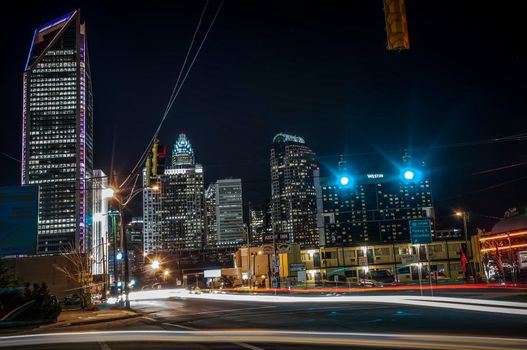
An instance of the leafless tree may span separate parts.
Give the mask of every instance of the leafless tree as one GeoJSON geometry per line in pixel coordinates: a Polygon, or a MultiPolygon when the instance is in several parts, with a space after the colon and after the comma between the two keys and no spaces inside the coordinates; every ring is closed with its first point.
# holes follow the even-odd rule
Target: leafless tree
{"type": "Polygon", "coordinates": [[[72,281],[77,286],[81,307],[83,310],[91,304],[91,266],[89,257],[78,248],[73,247],[70,243],[67,247],[61,249],[61,255],[65,257],[67,263],[63,266],[54,265],[54,267],[72,281]]]}

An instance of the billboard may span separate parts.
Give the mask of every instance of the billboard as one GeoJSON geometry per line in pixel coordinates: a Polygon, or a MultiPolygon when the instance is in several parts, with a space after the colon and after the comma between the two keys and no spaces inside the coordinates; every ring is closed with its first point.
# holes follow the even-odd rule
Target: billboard
{"type": "Polygon", "coordinates": [[[23,187],[0,187],[0,255],[30,255],[36,253],[37,235],[38,205],[38,187],[34,186],[25,186],[23,187]]]}

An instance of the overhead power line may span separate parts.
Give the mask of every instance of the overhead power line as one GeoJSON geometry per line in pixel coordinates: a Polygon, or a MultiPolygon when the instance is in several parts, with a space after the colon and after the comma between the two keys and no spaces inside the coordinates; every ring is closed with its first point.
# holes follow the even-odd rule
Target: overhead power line
{"type": "Polygon", "coordinates": [[[182,80],[180,80],[186,64],[198,33],[205,13],[208,5],[208,0],[207,0],[195,30],[185,58],[177,80],[164,113],[158,126],[153,136],[150,140],[146,148],[136,164],[132,169],[132,170],[119,187],[123,187],[138,170],[139,168],[144,162],[156,138],[157,138],[162,126],[181,90],[203,46],[209,34],[224,3],[224,0],[222,0],[215,13],[210,24],[209,25],[205,34],[201,40],[200,44],[183,76],[182,80]]]}

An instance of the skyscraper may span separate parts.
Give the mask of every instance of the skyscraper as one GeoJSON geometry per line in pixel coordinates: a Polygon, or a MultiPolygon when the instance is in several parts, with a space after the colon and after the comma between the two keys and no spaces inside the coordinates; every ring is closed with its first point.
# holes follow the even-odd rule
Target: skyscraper
{"type": "Polygon", "coordinates": [[[233,245],[240,244],[245,240],[243,226],[243,215],[242,186],[241,179],[224,179],[216,181],[216,221],[217,245],[233,245]]]}
{"type": "Polygon", "coordinates": [[[378,243],[397,243],[410,241],[409,220],[427,218],[433,218],[434,214],[432,206],[431,184],[425,169],[419,169],[420,176],[411,179],[407,179],[396,171],[388,172],[374,172],[363,174],[355,174],[348,184],[342,185],[337,178],[329,177],[321,180],[320,189],[322,206],[319,210],[322,220],[322,243],[326,246],[339,246],[364,245],[378,243]]]}
{"type": "Polygon", "coordinates": [[[93,256],[92,263],[92,275],[105,275],[108,271],[108,234],[109,230],[108,217],[108,200],[109,196],[108,191],[112,191],[108,186],[108,178],[102,170],[96,169],[94,171],[94,175],[92,183],[93,195],[93,217],[92,234],[90,238],[91,255],[93,256]]]}
{"type": "Polygon", "coordinates": [[[161,250],[162,246],[161,228],[159,215],[160,213],[160,196],[159,183],[154,188],[146,186],[146,171],[143,171],[143,243],[144,253],[149,254],[161,250]]]}
{"type": "Polygon", "coordinates": [[[250,238],[251,244],[257,246],[263,244],[263,238],[265,230],[265,226],[264,222],[265,218],[265,209],[251,209],[249,213],[250,217],[249,229],[250,233],[250,238]]]}
{"type": "Polygon", "coordinates": [[[23,75],[23,103],[21,179],[22,185],[39,185],[38,253],[43,254],[59,253],[62,248],[70,244],[84,251],[89,248],[87,243],[91,222],[90,217],[92,209],[90,183],[93,170],[93,107],[92,88],[85,25],[81,23],[78,9],[41,26],[35,30],[23,75]]]}
{"type": "Polygon", "coordinates": [[[272,226],[277,242],[286,242],[297,243],[304,247],[314,247],[319,245],[319,237],[317,229],[316,217],[317,213],[314,172],[318,169],[314,154],[307,146],[303,138],[296,136],[281,133],[274,136],[270,157],[272,189],[271,195],[272,211],[272,226]]]}
{"type": "Polygon", "coordinates": [[[144,252],[143,243],[143,233],[144,223],[142,217],[133,217],[131,221],[126,225],[127,245],[127,254],[129,261],[129,272],[132,279],[138,279],[141,275],[141,268],[143,267],[144,261],[143,250],[144,252]]]}
{"type": "Polygon", "coordinates": [[[205,219],[203,167],[199,164],[195,163],[193,150],[190,142],[185,134],[180,134],[178,139],[174,145],[171,167],[165,169],[164,174],[159,176],[160,194],[159,222],[161,231],[162,249],[166,251],[197,250],[202,248],[205,240],[205,219]]]}
{"type": "Polygon", "coordinates": [[[207,233],[206,242],[207,246],[212,247],[216,245],[217,238],[216,215],[216,183],[211,183],[207,188],[205,192],[205,201],[206,223],[206,235],[207,233]]]}

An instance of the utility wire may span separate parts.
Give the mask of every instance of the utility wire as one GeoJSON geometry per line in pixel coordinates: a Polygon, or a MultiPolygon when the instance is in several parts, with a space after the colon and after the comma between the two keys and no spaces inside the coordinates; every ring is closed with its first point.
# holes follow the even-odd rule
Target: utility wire
{"type": "Polygon", "coordinates": [[[0,154],[5,156],[6,157],[19,163],[21,162],[20,160],[4,152],[0,151],[0,154]]]}
{"type": "Polygon", "coordinates": [[[130,178],[137,170],[140,165],[144,162],[149,151],[158,135],[165,120],[172,106],[179,94],[197,58],[220,11],[223,5],[224,0],[220,4],[195,54],[181,82],[178,82],[184,69],[194,43],[197,33],[201,26],[202,20],[209,0],[207,0],[196,28],[184,62],[173,90],[164,114],[152,138],[138,161],[129,174],[119,187],[123,187],[130,178]]]}
{"type": "Polygon", "coordinates": [[[527,162],[520,162],[522,163],[518,163],[510,165],[499,167],[491,169],[485,170],[470,174],[469,176],[479,175],[481,174],[485,174],[497,171],[513,168],[525,165],[527,164],[527,162]]]}

